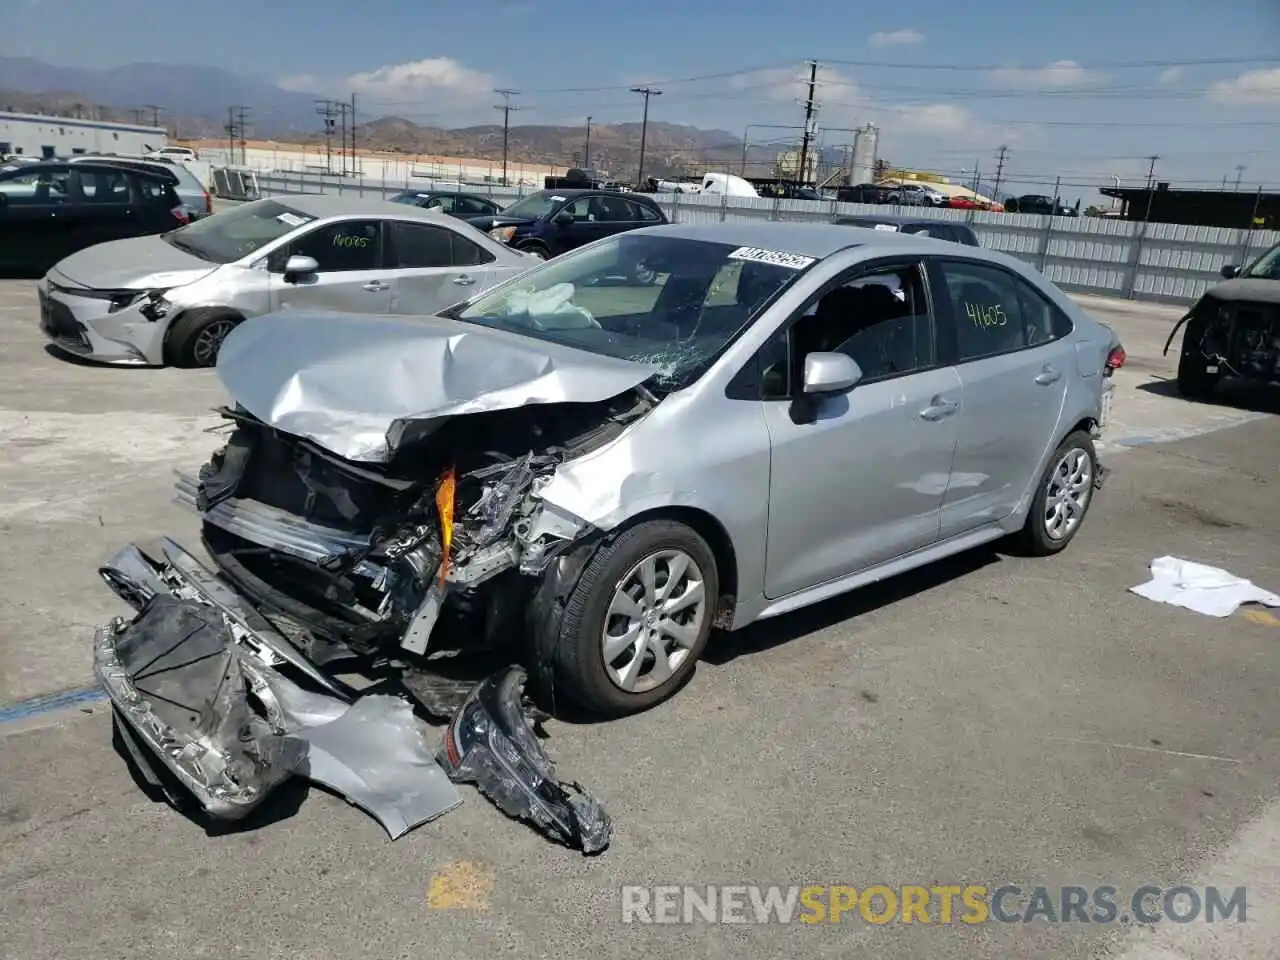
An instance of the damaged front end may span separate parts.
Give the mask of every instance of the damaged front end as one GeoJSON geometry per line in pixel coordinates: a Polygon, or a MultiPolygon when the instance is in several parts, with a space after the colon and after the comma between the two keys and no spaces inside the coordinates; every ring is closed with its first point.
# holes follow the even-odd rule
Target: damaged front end
{"type": "Polygon", "coordinates": [[[291,636],[314,664],[354,657],[401,661],[412,671],[429,652],[446,649],[492,649],[505,645],[522,625],[525,603],[542,572],[555,557],[592,532],[588,525],[543,501],[538,494],[559,465],[612,440],[654,405],[642,389],[592,404],[552,404],[453,417],[382,465],[345,461],[311,441],[276,430],[242,410],[222,410],[234,427],[227,441],[195,478],[179,476],[176,498],[201,514],[203,542],[223,576],[270,618],[289,623],[291,636]]]}
{"type": "Polygon", "coordinates": [[[1273,281],[1233,280],[1208,290],[1172,329],[1164,347],[1167,354],[1177,332],[1185,326],[1180,363],[1192,367],[1197,375],[1210,377],[1229,376],[1270,383],[1280,383],[1280,300],[1273,281]]]}

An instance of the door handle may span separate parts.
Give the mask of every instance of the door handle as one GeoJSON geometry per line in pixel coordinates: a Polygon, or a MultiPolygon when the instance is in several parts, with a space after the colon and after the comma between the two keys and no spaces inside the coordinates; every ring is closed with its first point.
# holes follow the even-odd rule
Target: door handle
{"type": "Polygon", "coordinates": [[[389,289],[389,285],[379,280],[374,280],[363,284],[362,289],[371,292],[380,292],[389,289]]]}
{"type": "Polygon", "coordinates": [[[1040,385],[1049,385],[1054,383],[1061,378],[1061,373],[1050,365],[1045,365],[1042,369],[1041,373],[1035,377],[1035,382],[1040,385]]]}
{"type": "Polygon", "coordinates": [[[958,401],[948,400],[940,396],[935,396],[931,401],[930,405],[920,412],[921,418],[930,421],[937,421],[954,414],[959,407],[958,401]]]}
{"type": "Polygon", "coordinates": [[[474,284],[475,282],[474,278],[468,275],[464,274],[458,276],[453,279],[454,284],[466,286],[474,284]]]}

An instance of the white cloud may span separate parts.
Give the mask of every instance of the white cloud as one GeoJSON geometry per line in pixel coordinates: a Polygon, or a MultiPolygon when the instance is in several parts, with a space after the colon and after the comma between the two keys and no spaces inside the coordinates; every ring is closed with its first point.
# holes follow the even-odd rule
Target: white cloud
{"type": "Polygon", "coordinates": [[[923,34],[916,30],[908,28],[904,28],[888,32],[879,31],[872,34],[869,39],[870,44],[875,47],[881,47],[895,45],[918,44],[924,42],[925,38],[923,34]]]}
{"type": "Polygon", "coordinates": [[[1082,86],[1102,78],[1102,74],[1087,70],[1073,60],[1060,60],[1041,68],[1010,67],[994,70],[989,73],[988,78],[992,85],[1024,89],[1068,89],[1082,86]]]}
{"type": "Polygon", "coordinates": [[[1209,88],[1208,96],[1216,102],[1235,105],[1254,104],[1280,104],[1280,68],[1248,71],[1231,80],[1218,81],[1209,88]]]}
{"type": "Polygon", "coordinates": [[[448,57],[437,57],[408,63],[389,65],[343,77],[321,77],[310,74],[289,76],[278,81],[277,85],[286,90],[309,93],[349,94],[353,92],[374,101],[402,101],[418,99],[431,94],[448,94],[451,98],[468,100],[490,95],[495,85],[494,75],[468,68],[448,57]]]}
{"type": "Polygon", "coordinates": [[[1182,67],[1177,66],[1164,69],[1158,77],[1158,83],[1170,83],[1182,77],[1185,71],[1182,67]]]}

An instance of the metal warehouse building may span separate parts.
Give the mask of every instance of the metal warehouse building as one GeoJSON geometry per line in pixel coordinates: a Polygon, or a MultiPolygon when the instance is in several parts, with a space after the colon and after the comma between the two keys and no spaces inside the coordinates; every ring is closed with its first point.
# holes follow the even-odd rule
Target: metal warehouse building
{"type": "Polygon", "coordinates": [[[141,154],[167,145],[167,134],[165,128],[61,117],[55,117],[0,111],[0,155],[15,154],[39,157],[64,156],[85,153],[141,154]]]}

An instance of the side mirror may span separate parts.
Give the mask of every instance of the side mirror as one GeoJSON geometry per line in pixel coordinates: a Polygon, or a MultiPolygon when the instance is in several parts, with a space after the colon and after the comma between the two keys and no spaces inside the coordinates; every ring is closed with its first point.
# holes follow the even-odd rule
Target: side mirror
{"type": "Polygon", "coordinates": [[[284,278],[286,282],[295,282],[298,278],[316,273],[319,267],[318,262],[312,257],[301,255],[292,255],[286,262],[284,270],[284,278]]]}
{"type": "Polygon", "coordinates": [[[569,225],[574,222],[574,218],[572,214],[567,211],[558,212],[553,219],[553,222],[558,225],[563,226],[569,225]]]}
{"type": "Polygon", "coordinates": [[[1240,273],[1240,267],[1236,265],[1224,265],[1221,269],[1221,275],[1226,279],[1232,279],[1238,277],[1240,273]]]}
{"type": "Polygon", "coordinates": [[[814,352],[805,356],[803,383],[803,393],[810,395],[828,395],[846,392],[854,387],[863,377],[863,373],[858,363],[846,354],[840,353],[814,352]]]}

